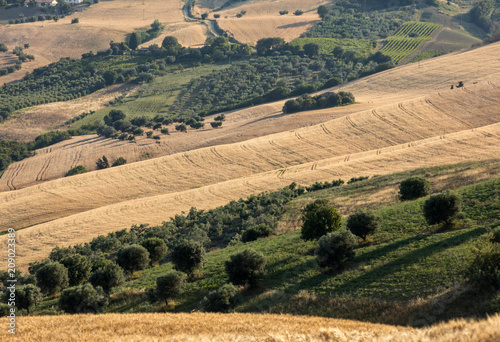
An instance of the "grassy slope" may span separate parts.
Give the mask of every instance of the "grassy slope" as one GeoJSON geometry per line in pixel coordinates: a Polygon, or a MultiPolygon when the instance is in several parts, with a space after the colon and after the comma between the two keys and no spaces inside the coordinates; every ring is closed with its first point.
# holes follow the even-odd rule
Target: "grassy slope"
{"type": "Polygon", "coordinates": [[[129,118],[141,116],[153,117],[158,114],[168,116],[168,109],[173,103],[181,90],[191,79],[207,75],[214,70],[219,70],[229,66],[225,64],[223,65],[206,65],[199,67],[193,68],[156,78],[152,83],[144,85],[133,94],[125,99],[123,104],[101,110],[96,113],[74,123],[70,128],[78,128],[85,124],[90,124],[97,120],[102,120],[104,116],[108,114],[111,109],[118,109],[124,111],[129,118]]]}
{"type": "MultiPolygon", "coordinates": [[[[454,231],[438,232],[436,227],[427,225],[421,213],[421,207],[425,199],[388,205],[382,203],[375,212],[383,218],[381,230],[370,238],[371,242],[357,249],[355,258],[346,271],[338,276],[323,272],[318,268],[313,253],[316,243],[302,241],[298,231],[210,252],[207,256],[202,278],[188,284],[185,292],[176,302],[175,312],[186,312],[199,309],[199,302],[210,291],[227,282],[223,264],[233,254],[250,247],[267,255],[267,274],[258,289],[244,294],[245,302],[236,309],[242,312],[268,312],[302,314],[353,319],[395,324],[415,324],[415,316],[432,309],[432,298],[445,298],[450,306],[460,306],[458,299],[464,292],[463,287],[456,288],[456,283],[464,281],[464,273],[474,256],[473,247],[484,243],[489,231],[499,226],[500,208],[500,178],[495,178],[481,183],[469,185],[455,190],[462,198],[464,203],[463,215],[454,231]]],[[[424,174],[441,177],[447,175],[453,177],[458,171],[488,166],[491,170],[498,167],[498,161],[488,163],[472,163],[425,169],[381,177],[337,188],[310,193],[291,202],[287,207],[296,213],[308,202],[317,198],[328,198],[334,203],[348,193],[352,196],[362,196],[377,187],[393,186],[402,179],[415,174],[424,174]]],[[[173,267],[169,262],[158,267],[139,272],[113,295],[113,301],[107,312],[132,312],[166,309],[160,304],[148,305],[142,290],[154,286],[155,279],[173,267]]],[[[443,185],[451,183],[458,185],[472,182],[459,177],[446,180],[443,185]]],[[[44,310],[57,303],[54,299],[44,303],[40,309],[44,310]]],[[[464,316],[471,314],[471,308],[462,312],[464,316]]]]}

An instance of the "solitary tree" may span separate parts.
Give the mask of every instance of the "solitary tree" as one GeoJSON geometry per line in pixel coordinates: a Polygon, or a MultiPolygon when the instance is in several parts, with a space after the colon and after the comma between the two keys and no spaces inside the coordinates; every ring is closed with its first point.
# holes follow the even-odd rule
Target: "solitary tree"
{"type": "Polygon", "coordinates": [[[347,261],[351,260],[354,256],[354,249],[358,244],[356,237],[348,230],[341,230],[341,231],[330,233],[321,237],[318,241],[318,246],[315,252],[319,266],[325,268],[329,268],[335,271],[340,271],[344,268],[347,261]]]}
{"type": "Polygon", "coordinates": [[[341,217],[334,207],[330,205],[327,199],[320,199],[307,205],[303,212],[302,219],[303,225],[302,223],[301,237],[305,240],[312,240],[317,239],[326,234],[341,229],[341,217]]]}
{"type": "Polygon", "coordinates": [[[150,262],[149,253],[145,248],[139,245],[135,244],[121,248],[118,252],[116,262],[124,269],[124,271],[130,273],[147,268],[150,262]]]}
{"type": "Polygon", "coordinates": [[[420,177],[411,177],[404,180],[400,183],[399,189],[400,198],[402,201],[411,200],[426,196],[430,193],[431,187],[430,182],[424,178],[420,177]]]}
{"type": "Polygon", "coordinates": [[[198,268],[199,268],[203,265],[205,258],[205,249],[201,243],[193,241],[188,240],[184,240],[178,244],[174,247],[171,255],[172,261],[174,264],[175,269],[179,270],[186,273],[190,275],[198,268]]]}
{"type": "Polygon", "coordinates": [[[458,215],[461,209],[461,202],[460,198],[456,195],[449,192],[444,193],[432,196],[424,202],[423,210],[425,218],[428,224],[435,224],[443,222],[447,225],[451,224],[452,220],[458,215]]]}
{"type": "Polygon", "coordinates": [[[134,50],[138,49],[137,48],[141,43],[141,38],[139,34],[135,32],[131,34],[128,45],[130,49],[134,50]]]}
{"type": "Polygon", "coordinates": [[[172,270],[161,277],[157,278],[156,283],[156,297],[159,299],[164,300],[166,305],[168,305],[168,301],[180,295],[183,291],[186,279],[186,275],[182,272],[172,270]]]}
{"type": "Polygon", "coordinates": [[[354,234],[360,237],[364,240],[366,240],[366,236],[375,232],[380,228],[381,219],[375,215],[371,212],[367,211],[360,211],[356,213],[349,216],[347,222],[347,228],[354,234]]]}
{"type": "Polygon", "coordinates": [[[225,264],[226,271],[229,277],[230,282],[237,285],[243,285],[248,284],[253,287],[257,284],[257,280],[265,273],[266,258],[263,254],[259,253],[252,249],[247,249],[242,252],[231,256],[230,261],[226,261],[225,264]]]}

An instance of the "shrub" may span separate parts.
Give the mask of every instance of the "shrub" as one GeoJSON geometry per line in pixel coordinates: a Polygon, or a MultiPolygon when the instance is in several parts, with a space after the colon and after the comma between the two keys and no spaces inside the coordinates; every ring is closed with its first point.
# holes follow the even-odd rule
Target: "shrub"
{"type": "Polygon", "coordinates": [[[68,286],[68,269],[58,262],[47,262],[37,270],[35,275],[37,280],[37,285],[41,288],[42,293],[50,295],[54,294],[60,291],[68,286]]]}
{"type": "Polygon", "coordinates": [[[303,14],[303,11],[301,10],[296,10],[294,13],[294,15],[298,16],[303,14]]]}
{"type": "Polygon", "coordinates": [[[283,10],[279,11],[280,16],[281,15],[285,15],[289,13],[289,11],[287,10],[283,10]]]}
{"type": "Polygon", "coordinates": [[[102,169],[109,168],[109,162],[107,158],[103,154],[102,158],[98,158],[96,162],[96,169],[98,170],[102,169]]]}
{"type": "Polygon", "coordinates": [[[430,182],[424,178],[420,177],[411,177],[402,181],[400,184],[399,196],[402,201],[411,200],[426,196],[430,193],[431,187],[430,182]]]}
{"type": "Polygon", "coordinates": [[[161,133],[165,135],[169,135],[169,129],[167,128],[162,128],[161,131],[161,133]]]}
{"type": "Polygon", "coordinates": [[[91,285],[87,283],[83,285],[72,287],[67,289],[62,292],[58,303],[60,309],[68,313],[94,313],[101,312],[107,304],[107,299],[91,285]]]}
{"type": "Polygon", "coordinates": [[[168,300],[172,299],[180,295],[183,291],[186,279],[185,273],[171,270],[168,273],[161,277],[157,278],[156,283],[156,289],[155,294],[157,299],[164,300],[168,306],[168,300]]]}
{"type": "Polygon", "coordinates": [[[328,200],[324,199],[319,199],[312,203],[307,205],[304,210],[302,216],[302,223],[301,238],[305,240],[312,240],[317,239],[326,234],[341,229],[341,217],[340,215],[333,206],[329,205],[328,200]]]}
{"type": "Polygon", "coordinates": [[[217,128],[222,126],[222,121],[214,121],[216,122],[211,122],[210,124],[212,128],[217,128]]]}
{"type": "Polygon", "coordinates": [[[8,304],[0,303],[0,315],[3,317],[5,317],[9,315],[10,314],[10,310],[11,308],[8,304]]]}
{"type": "Polygon", "coordinates": [[[125,277],[122,268],[115,263],[110,262],[104,266],[95,271],[90,277],[89,281],[94,287],[101,286],[104,291],[108,294],[110,293],[112,288],[117,286],[121,284],[125,281],[125,277]]]}
{"type": "Polygon", "coordinates": [[[341,230],[341,231],[330,233],[320,238],[318,242],[318,246],[315,251],[315,253],[319,266],[323,268],[329,268],[335,271],[342,271],[346,263],[354,257],[354,249],[358,244],[356,237],[348,230],[341,230]]]}
{"type": "Polygon", "coordinates": [[[216,19],[220,18],[220,14],[215,14],[212,16],[216,19]]]}
{"type": "Polygon", "coordinates": [[[453,219],[458,215],[461,209],[461,199],[456,195],[448,192],[432,196],[425,201],[423,208],[424,215],[427,223],[431,225],[443,222],[446,224],[450,224],[453,219]]]}
{"type": "Polygon", "coordinates": [[[62,259],[60,263],[66,267],[68,271],[69,286],[74,286],[79,285],[87,281],[90,275],[91,269],[91,264],[89,260],[84,256],[77,254],[73,254],[75,255],[68,256],[62,259]]]}
{"type": "Polygon", "coordinates": [[[470,265],[468,271],[468,275],[469,281],[479,287],[483,287],[496,289],[500,288],[500,244],[490,244],[477,253],[476,257],[470,265]]]}
{"type": "Polygon", "coordinates": [[[71,20],[71,24],[74,24],[79,23],[79,18],[74,18],[71,20]]]}
{"type": "Polygon", "coordinates": [[[222,286],[218,289],[209,293],[202,302],[202,306],[204,311],[209,312],[227,312],[235,308],[241,301],[241,295],[237,287],[232,284],[233,283],[229,283],[222,286]]]}
{"type": "Polygon", "coordinates": [[[167,247],[163,239],[157,238],[150,238],[145,240],[140,244],[149,252],[150,260],[150,265],[152,266],[156,263],[160,261],[167,253],[167,247]]]}
{"type": "Polygon", "coordinates": [[[347,222],[347,228],[354,234],[360,237],[364,240],[366,240],[366,236],[375,232],[380,228],[381,219],[375,215],[371,212],[367,211],[361,211],[349,216],[347,222]]]}
{"type": "Polygon", "coordinates": [[[131,273],[135,271],[141,270],[147,268],[150,262],[149,253],[145,248],[139,245],[135,244],[121,248],[118,252],[116,260],[117,264],[123,268],[125,272],[131,273]]]}
{"type": "Polygon", "coordinates": [[[153,137],[151,136],[155,133],[153,131],[150,131],[146,132],[146,134],[148,138],[153,137]]]}
{"type": "Polygon", "coordinates": [[[127,163],[127,160],[125,158],[121,157],[119,157],[119,158],[114,161],[116,162],[113,162],[112,167],[123,165],[127,163]]]}
{"type": "Polygon", "coordinates": [[[264,255],[252,249],[247,249],[242,252],[231,256],[229,261],[225,261],[225,268],[231,283],[238,285],[244,285],[248,284],[252,287],[256,285],[258,278],[264,275],[265,271],[266,259],[264,255]]]}
{"type": "Polygon", "coordinates": [[[171,255],[173,264],[175,269],[186,273],[190,275],[198,268],[202,267],[205,259],[205,249],[201,243],[193,241],[188,240],[184,240],[178,244],[174,247],[171,255]]]}
{"type": "Polygon", "coordinates": [[[65,175],[65,177],[71,176],[88,172],[88,171],[83,165],[79,165],[69,170],[65,175]]]}
{"type": "Polygon", "coordinates": [[[241,240],[243,242],[247,242],[256,240],[261,237],[265,237],[269,236],[273,233],[273,229],[266,224],[260,224],[248,228],[243,232],[241,240]]]}

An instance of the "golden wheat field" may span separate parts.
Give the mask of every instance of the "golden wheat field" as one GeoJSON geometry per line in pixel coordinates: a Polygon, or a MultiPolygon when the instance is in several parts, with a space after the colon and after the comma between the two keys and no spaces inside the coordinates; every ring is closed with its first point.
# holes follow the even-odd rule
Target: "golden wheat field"
{"type": "MultiPolygon", "coordinates": [[[[422,341],[451,342],[479,341],[483,342],[496,341],[500,338],[500,319],[498,315],[481,320],[456,320],[420,329],[327,318],[300,316],[260,314],[218,314],[202,313],[180,314],[162,314],[114,314],[24,317],[18,318],[16,335],[8,339],[14,341],[162,341],[192,342],[197,341],[230,342],[286,342],[347,341],[352,342],[385,341],[412,342],[422,341]]],[[[2,324],[7,318],[1,318],[2,324]]]]}
{"type": "Polygon", "coordinates": [[[17,46],[29,43],[30,47],[26,52],[35,55],[35,62],[24,63],[22,69],[13,73],[0,78],[0,85],[22,78],[26,72],[58,60],[63,57],[72,57],[77,58],[89,51],[97,51],[109,48],[109,41],[123,41],[126,34],[138,29],[147,29],[152,22],[156,19],[166,26],[161,36],[156,42],[161,44],[161,40],[167,35],[173,35],[178,37],[180,43],[186,46],[191,45],[198,45],[204,42],[209,33],[198,23],[185,21],[182,9],[184,2],[180,0],[115,0],[111,1],[101,1],[80,12],[75,13],[56,22],[48,21],[8,25],[0,25],[0,37],[10,50],[17,46]],[[71,24],[72,18],[79,18],[79,24],[71,24]]]}
{"type": "Polygon", "coordinates": [[[203,13],[209,13],[209,18],[213,18],[213,14],[220,14],[220,18],[217,20],[221,27],[231,33],[235,39],[243,43],[256,43],[259,39],[267,37],[281,37],[288,41],[293,40],[312,27],[315,23],[319,22],[320,18],[317,14],[317,10],[318,6],[329,3],[328,1],[320,0],[307,1],[293,0],[282,0],[278,1],[268,0],[259,0],[247,2],[237,3],[219,10],[219,9],[226,1],[203,0],[195,3],[194,12],[199,16],[203,13]],[[243,10],[247,12],[240,19],[235,16],[243,10]],[[297,10],[302,10],[304,13],[298,16],[292,14],[297,10]],[[278,13],[283,10],[288,10],[289,14],[283,15],[278,13]]]}
{"type": "Polygon", "coordinates": [[[63,102],[56,102],[40,105],[26,109],[13,115],[14,116],[0,125],[0,135],[3,139],[7,139],[28,142],[32,141],[38,136],[50,130],[56,130],[63,126],[65,122],[79,114],[92,110],[96,111],[104,107],[110,101],[124,93],[132,93],[136,87],[135,85],[123,84],[121,85],[114,85],[97,91],[87,96],[72,100],[63,102]]]}
{"type": "MultiPolygon", "coordinates": [[[[98,235],[140,223],[158,224],[179,212],[195,206],[199,209],[208,209],[253,193],[280,188],[294,181],[304,184],[335,178],[348,179],[353,176],[383,174],[446,163],[496,158],[500,153],[500,113],[498,109],[500,86],[498,79],[500,63],[496,58],[500,43],[476,50],[391,70],[345,85],[344,89],[352,91],[361,103],[356,106],[339,108],[343,115],[335,114],[336,109],[329,110],[335,119],[311,126],[294,129],[237,142],[215,145],[216,141],[199,141],[197,133],[178,134],[178,139],[196,140],[205,146],[119,167],[46,182],[14,191],[0,192],[0,223],[2,227],[27,228],[18,232],[18,254],[22,262],[17,266],[23,269],[32,261],[45,257],[55,245],[70,245],[87,241],[98,235]],[[465,88],[451,90],[447,87],[453,79],[466,81],[465,88]]],[[[54,152],[40,151],[36,157],[11,165],[2,178],[2,187],[15,188],[23,179],[44,178],[56,157],[65,161],[66,169],[81,162],[77,152],[108,143],[110,147],[116,141],[90,138],[90,141],[69,141],[60,144],[74,144],[74,149],[54,146],[54,152]]],[[[232,115],[249,118],[253,109],[260,115],[270,111],[276,127],[283,128],[288,116],[274,115],[280,103],[235,112],[228,115],[228,122],[232,115]]],[[[123,153],[134,145],[127,143],[123,153]]],[[[298,113],[290,116],[302,116],[308,113],[298,113]]]]}

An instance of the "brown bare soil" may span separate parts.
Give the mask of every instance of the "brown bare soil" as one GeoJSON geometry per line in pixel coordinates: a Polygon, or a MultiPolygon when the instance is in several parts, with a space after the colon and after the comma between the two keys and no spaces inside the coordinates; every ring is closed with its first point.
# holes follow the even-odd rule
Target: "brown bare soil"
{"type": "MultiPolygon", "coordinates": [[[[14,341],[143,341],[201,341],[224,342],[277,341],[290,342],[315,341],[386,341],[413,342],[422,341],[451,342],[480,341],[484,342],[497,341],[500,336],[500,316],[497,315],[483,320],[456,320],[421,329],[328,318],[300,316],[261,314],[243,314],[183,313],[181,314],[124,314],[78,315],[25,317],[18,318],[16,335],[8,339],[14,341]]],[[[6,326],[7,318],[1,318],[2,323],[6,326]]]]}
{"type": "Polygon", "coordinates": [[[85,112],[92,110],[96,111],[104,107],[110,101],[124,93],[130,93],[135,89],[135,85],[124,84],[126,85],[115,85],[98,91],[92,94],[73,100],[62,102],[57,102],[36,106],[15,114],[14,116],[0,125],[0,139],[7,139],[27,142],[32,141],[39,135],[51,130],[59,129],[67,120],[85,112]]]}
{"type": "MultiPolygon", "coordinates": [[[[496,58],[500,43],[469,52],[438,58],[415,65],[395,69],[345,85],[343,89],[352,91],[360,101],[358,105],[322,111],[337,117],[327,122],[288,131],[285,124],[288,118],[303,117],[305,125],[309,113],[305,112],[287,116],[275,113],[283,102],[234,112],[227,117],[252,118],[252,110],[263,116],[255,130],[270,125],[277,127],[283,132],[218,146],[223,139],[238,141],[239,137],[228,132],[226,136],[203,140],[198,137],[209,137],[210,131],[184,134],[178,134],[178,138],[199,141],[183,146],[208,146],[119,167],[51,181],[19,190],[0,193],[0,226],[18,228],[33,226],[18,232],[18,268],[25,269],[29,262],[45,257],[55,245],[68,245],[86,241],[98,235],[139,223],[158,224],[179,212],[195,206],[199,209],[207,209],[256,192],[280,188],[294,181],[303,184],[332,179],[385,174],[435,165],[496,158],[500,153],[500,128],[498,106],[500,62],[496,58]],[[450,90],[448,85],[459,80],[467,82],[465,88],[450,90]],[[273,113],[268,117],[261,113],[273,113]]],[[[33,164],[14,163],[1,179],[9,188],[16,187],[25,171],[42,179],[56,159],[67,160],[66,169],[76,162],[76,152],[83,149],[84,143],[65,157],[55,154],[65,149],[58,148],[33,164]]]]}

